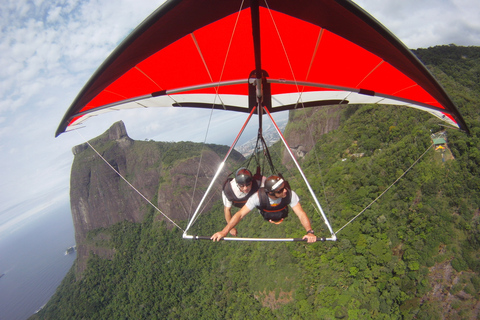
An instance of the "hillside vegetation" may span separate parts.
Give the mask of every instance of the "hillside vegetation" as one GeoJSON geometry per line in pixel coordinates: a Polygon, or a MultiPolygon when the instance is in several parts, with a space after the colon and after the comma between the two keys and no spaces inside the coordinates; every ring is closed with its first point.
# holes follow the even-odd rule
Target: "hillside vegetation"
{"type": "MultiPolygon", "coordinates": [[[[238,243],[182,240],[181,231],[155,219],[156,214],[152,209],[142,223],[120,222],[109,228],[92,231],[87,235],[93,240],[99,232],[109,236],[102,238],[106,247],[114,248],[116,254],[109,260],[92,255],[80,280],[72,269],[46,307],[32,318],[39,319],[438,319],[478,319],[480,310],[480,47],[471,47],[442,46],[414,51],[441,83],[459,108],[471,130],[471,135],[444,127],[440,121],[425,113],[402,107],[362,106],[341,108],[341,123],[338,129],[316,137],[316,146],[300,161],[335,231],[339,229],[381,194],[428,149],[420,161],[364,213],[338,233],[338,241],[312,244],[300,243],[238,243]],[[431,135],[446,130],[448,147],[443,154],[432,147],[431,135]]],[[[305,232],[294,215],[278,226],[263,222],[253,211],[237,226],[241,236],[284,237],[301,237],[305,232]]],[[[191,233],[209,236],[224,227],[222,203],[217,202],[211,211],[201,216],[191,233]]],[[[330,236],[319,215],[314,209],[305,188],[289,170],[288,176],[310,218],[318,236],[330,236]]],[[[297,110],[290,125],[297,126],[305,117],[297,110]]],[[[280,155],[280,145],[275,145],[272,154],[280,155]]]]}

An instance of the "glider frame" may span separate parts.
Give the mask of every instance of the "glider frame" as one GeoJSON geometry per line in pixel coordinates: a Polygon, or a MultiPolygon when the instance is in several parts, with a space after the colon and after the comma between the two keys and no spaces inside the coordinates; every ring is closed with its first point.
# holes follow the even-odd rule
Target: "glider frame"
{"type": "MultiPolygon", "coordinates": [[[[248,117],[220,165],[205,193],[190,220],[182,236],[184,239],[203,240],[210,240],[210,237],[192,235],[188,235],[188,231],[198,217],[201,208],[208,194],[212,188],[214,183],[220,174],[228,158],[250,120],[256,109],[257,108],[253,107],[248,117]]],[[[294,156],[284,137],[270,113],[266,107],[261,107],[267,113],[290,156],[294,162],[304,181],[320,212],[323,219],[331,234],[331,238],[321,237],[316,239],[319,241],[337,241],[336,234],[335,234],[316,196],[300,166],[294,156]]],[[[277,242],[305,241],[301,238],[254,238],[232,237],[225,237],[221,240],[232,241],[261,241],[266,242],[270,241],[277,242]]]]}

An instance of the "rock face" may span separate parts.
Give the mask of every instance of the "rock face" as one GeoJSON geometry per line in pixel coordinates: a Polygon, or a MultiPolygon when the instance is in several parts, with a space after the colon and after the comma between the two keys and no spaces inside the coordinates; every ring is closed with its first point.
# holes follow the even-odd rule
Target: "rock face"
{"type": "MultiPolygon", "coordinates": [[[[309,108],[304,110],[292,111],[290,113],[288,126],[284,134],[295,157],[299,159],[303,158],[313,147],[320,136],[338,128],[340,124],[341,117],[341,113],[343,106],[337,105],[339,106],[326,106],[319,108],[309,108]]],[[[282,161],[284,163],[288,163],[291,161],[290,157],[286,151],[284,151],[282,161]]]]}
{"type": "MultiPolygon", "coordinates": [[[[220,156],[212,149],[220,149],[224,147],[195,144],[188,142],[170,143],[147,141],[134,141],[128,135],[123,122],[117,122],[103,134],[89,142],[98,154],[86,143],[73,148],[74,160],[72,167],[70,187],[71,209],[74,223],[77,248],[77,274],[81,274],[85,267],[90,252],[108,258],[113,255],[114,249],[96,247],[93,241],[87,241],[87,233],[92,230],[108,227],[122,221],[141,222],[150,204],[142,196],[150,201],[172,220],[186,220],[195,208],[215,173],[226,151],[220,156]],[[196,181],[196,190],[192,200],[193,187],[196,181]],[[121,177],[125,177],[128,182],[124,181],[121,177]]],[[[221,183],[232,170],[228,163],[214,186],[215,193],[213,200],[220,200],[221,183]]],[[[234,161],[244,159],[239,153],[233,152],[230,158],[234,161]]],[[[205,210],[209,210],[214,201],[210,201],[205,210]]],[[[165,219],[160,213],[158,219],[165,219]]]]}

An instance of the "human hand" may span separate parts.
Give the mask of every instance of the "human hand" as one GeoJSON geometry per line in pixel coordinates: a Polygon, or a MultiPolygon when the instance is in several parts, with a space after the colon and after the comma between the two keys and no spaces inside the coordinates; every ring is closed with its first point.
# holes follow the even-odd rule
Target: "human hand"
{"type": "Polygon", "coordinates": [[[317,237],[314,234],[308,233],[301,239],[306,239],[307,241],[307,243],[313,243],[317,241],[317,237]]]}
{"type": "Polygon", "coordinates": [[[216,233],[213,235],[212,235],[210,239],[212,239],[214,241],[218,241],[222,240],[225,236],[222,232],[218,232],[216,233]]]}
{"type": "Polygon", "coordinates": [[[230,231],[230,234],[233,236],[237,236],[237,232],[236,228],[232,228],[230,231]]]}

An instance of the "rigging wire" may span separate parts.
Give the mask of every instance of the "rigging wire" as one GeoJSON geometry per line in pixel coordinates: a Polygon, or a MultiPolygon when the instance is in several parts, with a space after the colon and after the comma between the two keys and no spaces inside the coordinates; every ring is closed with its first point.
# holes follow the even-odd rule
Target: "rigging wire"
{"type": "Polygon", "coordinates": [[[129,186],[146,201],[158,212],[164,216],[169,221],[178,228],[183,231],[185,230],[182,228],[164,213],[148,199],[136,188],[124,177],[99,153],[90,143],[89,141],[85,139],[81,133],[77,130],[76,131],[80,136],[97,155],[115,172],[122,180],[126,182],[128,186],[129,186]]]}
{"type": "MultiPolygon", "coordinates": [[[[277,25],[269,7],[267,0],[264,0],[272,21],[275,27],[276,32],[282,46],[284,54],[287,60],[296,88],[299,93],[299,97],[297,101],[301,106],[305,113],[305,118],[307,118],[305,106],[301,98],[304,88],[303,86],[301,91],[300,89],[294,73],[292,65],[282,38],[278,29],[277,25]]],[[[329,206],[324,183],[318,155],[317,154],[313,137],[313,131],[311,127],[311,123],[306,119],[305,123],[307,124],[307,129],[310,135],[312,142],[312,148],[314,152],[314,157],[318,166],[318,169],[322,186],[324,196],[327,206],[327,210],[329,206]]],[[[321,28],[317,40],[312,56],[307,73],[307,78],[309,74],[314,61],[314,58],[320,46],[320,44],[323,34],[323,28],[321,28]]],[[[329,216],[329,210],[325,213],[329,216]]]]}
{"type": "MultiPolygon", "coordinates": [[[[192,193],[190,208],[189,213],[189,220],[191,219],[191,215],[193,207],[194,197],[196,190],[201,166],[203,157],[203,151],[207,140],[209,129],[212,119],[214,108],[218,97],[223,106],[223,102],[219,95],[219,85],[213,89],[215,89],[215,98],[213,102],[207,126],[204,139],[202,145],[202,149],[200,153],[200,158],[196,176],[192,193]]],[[[219,82],[220,83],[223,76],[224,71],[229,54],[234,35],[237,28],[238,22],[240,15],[244,2],[244,0],[242,0],[233,29],[231,35],[229,44],[226,52],[225,57],[220,75],[219,82]]],[[[199,45],[193,33],[192,32],[191,37],[201,57],[203,62],[211,81],[213,82],[213,79],[207,64],[204,58],[199,45]]]]}
{"type": "Polygon", "coordinates": [[[277,170],[273,164],[269,150],[266,142],[260,130],[261,129],[259,129],[257,137],[256,144],[253,150],[253,152],[247,163],[247,167],[249,166],[252,159],[256,159],[255,160],[257,164],[262,170],[261,169],[261,173],[263,176],[265,172],[264,167],[265,169],[265,163],[269,164],[271,174],[278,174],[277,170]],[[259,159],[259,155],[261,151],[263,154],[263,163],[259,159]]]}
{"type": "Polygon", "coordinates": [[[342,230],[348,225],[352,222],[363,213],[372,205],[379,199],[392,187],[409,171],[415,166],[418,162],[434,145],[434,143],[432,143],[418,159],[401,175],[387,188],[375,199],[349,221],[342,227],[338,230],[335,233],[335,235],[342,230]]]}
{"type": "MultiPolygon", "coordinates": [[[[335,235],[353,221],[359,216],[381,197],[394,185],[422,158],[433,145],[433,143],[402,175],[374,200],[364,209],[348,222],[333,235],[335,235]]],[[[272,14],[268,6],[267,0],[265,0],[267,7],[276,30],[278,36],[282,45],[283,49],[285,55],[291,71],[294,82],[300,94],[299,101],[303,109],[306,110],[303,101],[301,99],[302,92],[300,92],[298,84],[294,74],[290,60],[276,24],[272,14]]],[[[326,192],[323,180],[321,173],[321,169],[316,151],[315,145],[313,142],[314,155],[316,160],[319,167],[320,176],[324,193],[325,198],[328,206],[328,201],[326,196],[326,192]]],[[[309,122],[306,120],[308,130],[313,141],[313,133],[309,122]]],[[[319,42],[321,38],[322,32],[321,32],[315,48],[315,53],[318,48],[319,42]]],[[[310,65],[310,67],[313,62],[313,56],[310,65]]]]}
{"type": "MultiPolygon", "coordinates": [[[[302,108],[305,110],[305,107],[301,97],[304,87],[300,92],[299,86],[295,77],[291,63],[284,44],[279,31],[269,7],[268,6],[267,0],[265,0],[266,5],[271,18],[280,41],[286,58],[291,71],[294,82],[300,95],[298,101],[302,108]]],[[[342,227],[338,231],[334,233],[335,235],[353,221],[359,216],[381,197],[394,185],[422,158],[433,145],[433,143],[402,175],[364,209],[342,227]]],[[[324,196],[328,207],[328,200],[326,196],[326,192],[324,183],[321,172],[321,169],[313,138],[313,131],[310,123],[306,120],[308,131],[310,134],[312,140],[314,152],[314,156],[318,165],[319,169],[320,177],[322,184],[324,196]]],[[[314,55],[318,49],[323,29],[319,35],[315,48],[314,55]]],[[[315,57],[312,56],[308,73],[315,57]]]]}

